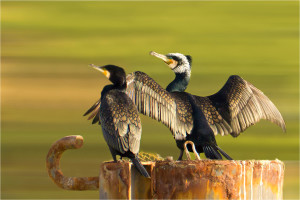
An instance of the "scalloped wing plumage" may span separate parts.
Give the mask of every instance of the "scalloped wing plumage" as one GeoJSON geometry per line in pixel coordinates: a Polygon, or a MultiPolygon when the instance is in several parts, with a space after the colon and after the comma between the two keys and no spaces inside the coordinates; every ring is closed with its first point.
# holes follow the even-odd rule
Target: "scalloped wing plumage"
{"type": "Polygon", "coordinates": [[[123,154],[128,151],[130,151],[135,154],[137,154],[139,150],[142,131],[141,123],[139,115],[137,110],[135,106],[129,98],[124,92],[120,92],[116,90],[113,90],[106,94],[101,102],[100,113],[100,119],[104,137],[109,146],[113,147],[116,150],[123,154]]]}
{"type": "Polygon", "coordinates": [[[189,117],[184,116],[181,104],[184,105],[184,103],[179,104],[182,100],[175,95],[168,92],[157,83],[150,77],[146,74],[142,72],[137,71],[132,73],[127,76],[127,87],[126,92],[128,95],[136,105],[139,111],[143,114],[149,116],[158,121],[160,121],[170,129],[175,139],[181,140],[185,139],[186,135],[191,133],[192,127],[192,121],[191,124],[186,123],[188,119],[192,120],[191,116],[189,117]]]}
{"type": "Polygon", "coordinates": [[[235,137],[252,125],[256,124],[261,119],[266,119],[278,125],[285,131],[285,123],[280,113],[276,107],[267,96],[266,96],[258,89],[248,82],[236,75],[234,75],[229,77],[229,78],[221,90],[215,94],[207,97],[200,97],[196,96],[197,103],[201,108],[215,135],[218,134],[225,135],[230,134],[235,137]]]}
{"type": "Polygon", "coordinates": [[[208,123],[213,131],[215,135],[218,134],[223,135],[227,135],[231,133],[232,131],[231,127],[221,114],[219,113],[217,109],[213,104],[213,103],[209,98],[205,97],[196,96],[194,95],[196,104],[202,111],[208,123]]]}
{"type": "Polygon", "coordinates": [[[191,134],[191,132],[193,128],[194,119],[193,118],[193,111],[192,106],[188,97],[189,94],[184,92],[170,92],[171,95],[175,101],[176,105],[176,120],[178,131],[182,134],[176,134],[179,135],[184,135],[184,138],[183,137],[179,138],[178,135],[176,139],[181,139],[185,139],[185,138],[187,134],[191,134]]]}

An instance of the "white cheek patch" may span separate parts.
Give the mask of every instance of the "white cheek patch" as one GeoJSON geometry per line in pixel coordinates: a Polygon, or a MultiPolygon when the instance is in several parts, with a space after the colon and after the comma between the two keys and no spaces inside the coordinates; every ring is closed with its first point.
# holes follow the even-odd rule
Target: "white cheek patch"
{"type": "Polygon", "coordinates": [[[181,61],[181,65],[177,66],[178,62],[174,61],[176,62],[176,65],[171,67],[170,65],[169,65],[172,70],[176,73],[186,73],[190,75],[190,64],[188,60],[185,55],[184,55],[180,53],[170,53],[166,55],[169,56],[173,56],[178,57],[181,61]]]}

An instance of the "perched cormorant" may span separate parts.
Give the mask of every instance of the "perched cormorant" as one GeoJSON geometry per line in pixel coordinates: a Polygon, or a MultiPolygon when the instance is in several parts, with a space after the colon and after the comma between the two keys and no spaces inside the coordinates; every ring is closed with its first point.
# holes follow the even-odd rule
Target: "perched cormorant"
{"type": "MultiPolygon", "coordinates": [[[[207,157],[213,159],[221,159],[219,152],[228,159],[232,159],[227,154],[218,147],[214,135],[220,134],[225,135],[231,134],[234,137],[236,137],[247,128],[262,119],[266,119],[280,126],[285,132],[285,123],[280,113],[273,103],[259,90],[250,83],[236,75],[230,76],[226,83],[220,91],[213,95],[205,97],[196,96],[184,92],[189,82],[191,73],[191,64],[192,60],[191,56],[178,53],[170,53],[166,55],[159,54],[153,51],[149,53],[163,60],[175,73],[175,79],[167,86],[167,90],[177,105],[177,124],[180,128],[179,133],[173,132],[177,145],[181,151],[179,158],[181,161],[183,150],[183,145],[186,140],[193,141],[198,152],[204,152],[207,157]]],[[[174,112],[174,110],[170,109],[166,112],[174,112]]]]}
{"type": "Polygon", "coordinates": [[[146,177],[150,177],[146,170],[140,162],[138,156],[142,131],[141,122],[137,108],[125,92],[127,87],[125,71],[120,67],[113,65],[108,65],[101,67],[91,65],[96,69],[102,72],[113,84],[111,85],[106,85],[101,92],[101,99],[94,104],[83,116],[93,112],[89,118],[95,117],[93,123],[100,121],[104,138],[107,143],[113,158],[116,162],[116,155],[120,155],[121,157],[128,157],[141,174],[146,177]]]}
{"type": "MultiPolygon", "coordinates": [[[[191,57],[176,53],[164,55],[152,52],[151,54],[162,58],[175,73],[176,77],[168,86],[166,90],[145,73],[137,71],[127,75],[126,79],[127,85],[126,92],[136,106],[139,112],[161,122],[170,129],[176,141],[177,146],[181,151],[178,160],[182,159],[184,149],[186,141],[192,141],[199,153],[204,152],[207,158],[214,159],[222,159],[221,154],[228,159],[232,159],[225,152],[218,147],[215,138],[216,134],[225,135],[230,134],[235,137],[252,125],[256,123],[261,119],[266,119],[278,125],[285,131],[285,123],[280,113],[273,103],[259,90],[250,83],[236,75],[230,76],[224,86],[216,93],[210,96],[202,97],[194,95],[184,92],[188,84],[191,70],[191,57]]],[[[99,122],[100,99],[88,110],[86,114],[92,112],[90,119],[94,116],[93,123],[99,122]]],[[[188,144],[188,150],[192,152],[192,146],[188,144]]]]}

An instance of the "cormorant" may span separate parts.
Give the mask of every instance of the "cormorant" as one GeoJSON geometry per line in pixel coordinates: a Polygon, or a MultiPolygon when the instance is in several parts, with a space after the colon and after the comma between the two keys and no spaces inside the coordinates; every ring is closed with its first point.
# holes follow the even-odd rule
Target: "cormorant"
{"type": "Polygon", "coordinates": [[[191,56],[178,53],[170,53],[166,55],[156,53],[152,51],[150,54],[161,59],[172,69],[175,74],[175,79],[168,85],[166,89],[173,98],[178,106],[185,108],[180,110],[177,107],[177,123],[182,127],[179,133],[173,132],[177,145],[181,151],[179,158],[181,161],[183,150],[182,145],[186,140],[190,140],[194,142],[198,152],[204,152],[206,157],[214,159],[221,159],[219,152],[228,159],[232,159],[228,155],[217,146],[214,135],[220,134],[225,135],[231,134],[234,138],[250,126],[253,125],[261,119],[266,119],[280,126],[285,133],[285,123],[280,113],[273,103],[259,90],[250,83],[236,75],[230,76],[226,83],[220,91],[213,95],[205,97],[196,96],[184,92],[189,82],[191,73],[191,64],[192,60],[191,56]],[[182,114],[186,115],[183,118],[182,114]],[[192,120],[190,120],[192,115],[192,120]]]}
{"type": "Polygon", "coordinates": [[[150,177],[146,170],[140,162],[138,156],[142,131],[141,122],[137,108],[125,92],[127,87],[126,76],[124,69],[114,65],[108,65],[101,67],[90,65],[100,71],[114,84],[110,85],[106,85],[101,92],[101,97],[83,116],[93,112],[89,118],[95,117],[93,123],[98,121],[101,125],[104,138],[107,143],[113,158],[116,162],[116,155],[120,155],[121,157],[128,157],[141,174],[146,177],[150,177]]]}

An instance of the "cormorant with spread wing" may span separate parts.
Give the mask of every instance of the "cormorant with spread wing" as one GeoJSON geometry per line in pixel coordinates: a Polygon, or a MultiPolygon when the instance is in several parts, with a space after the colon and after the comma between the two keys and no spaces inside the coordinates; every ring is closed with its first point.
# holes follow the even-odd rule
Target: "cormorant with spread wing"
{"type": "Polygon", "coordinates": [[[116,155],[120,155],[121,157],[128,157],[132,161],[134,165],[141,174],[146,177],[150,177],[145,169],[140,162],[138,156],[142,131],[141,122],[137,108],[125,92],[127,85],[125,71],[121,68],[114,65],[108,65],[101,67],[91,65],[96,69],[102,72],[113,84],[111,85],[106,85],[101,92],[101,99],[89,110],[84,114],[86,115],[92,111],[94,111],[91,116],[95,116],[94,122],[98,120],[101,124],[103,135],[107,143],[113,158],[116,162],[116,155]]]}
{"type": "MultiPolygon", "coordinates": [[[[151,54],[161,58],[166,62],[175,73],[176,77],[168,86],[166,90],[145,73],[137,71],[126,76],[127,86],[126,92],[135,104],[140,112],[157,120],[169,127],[176,141],[177,146],[181,151],[178,160],[182,159],[185,141],[192,141],[199,153],[204,152],[207,158],[214,159],[222,159],[221,154],[228,159],[232,159],[225,152],[218,147],[215,138],[216,134],[225,135],[231,134],[235,138],[250,126],[256,123],[261,119],[266,119],[278,125],[285,131],[285,123],[280,113],[273,103],[259,90],[250,83],[238,76],[230,76],[226,83],[220,91],[212,95],[205,97],[201,97],[184,92],[188,84],[191,70],[191,57],[176,53],[167,54],[166,56],[152,52],[151,54]]],[[[92,112],[90,119],[94,117],[93,123],[99,122],[99,112],[100,102],[98,101],[90,108],[86,114],[92,112]]],[[[187,150],[192,151],[191,145],[187,150]]]]}
{"type": "MultiPolygon", "coordinates": [[[[236,137],[250,126],[255,124],[261,119],[266,119],[280,126],[285,133],[285,123],[280,113],[273,103],[258,89],[256,88],[250,83],[236,75],[230,76],[226,83],[220,91],[213,95],[205,97],[196,96],[184,92],[190,80],[192,58],[188,55],[184,55],[180,53],[170,53],[166,55],[161,54],[151,51],[150,54],[163,60],[175,74],[175,79],[167,86],[166,90],[178,99],[183,99],[184,96],[188,96],[188,101],[186,98],[184,105],[190,105],[193,111],[188,110],[179,112],[187,115],[184,118],[190,119],[191,112],[193,117],[193,121],[182,119],[178,121],[188,122],[188,125],[181,125],[186,130],[181,130],[181,135],[185,135],[184,132],[186,133],[186,141],[193,137],[192,141],[197,140],[207,140],[203,137],[211,138],[214,143],[211,147],[204,144],[197,148],[197,141],[196,146],[197,151],[202,152],[204,151],[206,156],[209,158],[213,157],[219,159],[220,155],[218,151],[228,159],[232,159],[216,145],[213,135],[221,134],[222,135],[226,135],[230,134],[234,137],[236,137]],[[188,129],[187,126],[193,126],[193,130],[188,129]],[[207,123],[203,122],[204,119],[207,123]]],[[[181,150],[179,161],[182,157],[182,144],[184,140],[176,140],[178,146],[181,150]]]]}

